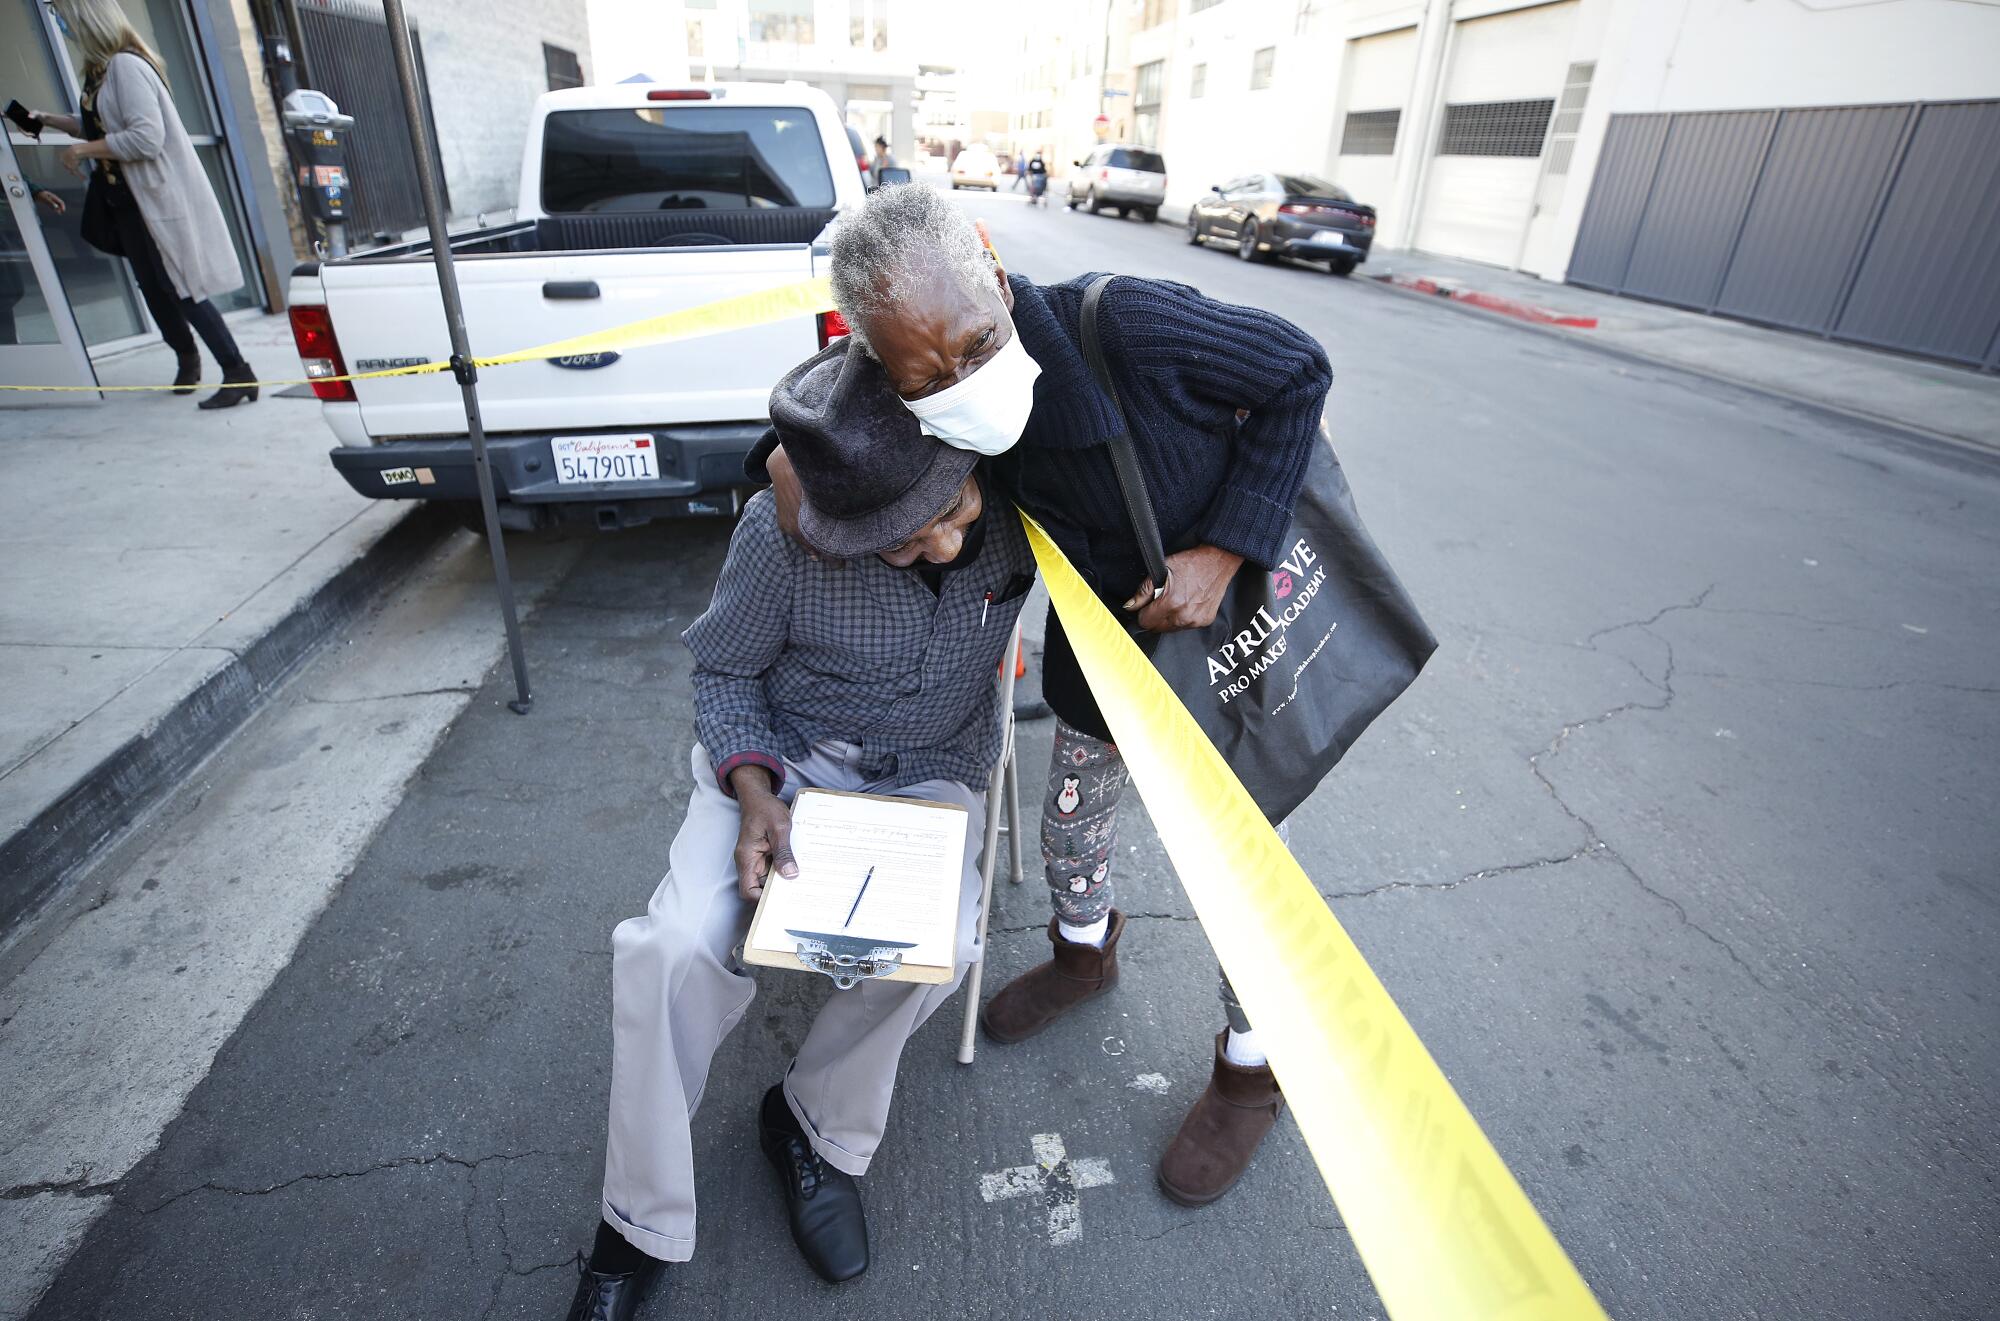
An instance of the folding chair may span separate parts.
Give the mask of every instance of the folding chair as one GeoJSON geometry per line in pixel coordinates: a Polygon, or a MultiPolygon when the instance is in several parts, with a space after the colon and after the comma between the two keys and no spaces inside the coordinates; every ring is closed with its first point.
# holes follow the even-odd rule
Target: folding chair
{"type": "Polygon", "coordinates": [[[1001,748],[989,783],[982,865],[982,892],[978,931],[981,958],[972,964],[965,979],[966,1006],[957,1060],[962,1064],[973,1063],[988,927],[996,868],[999,835],[1008,835],[1012,884],[1022,883],[1021,837],[1019,823],[1019,795],[1013,696],[1021,652],[1021,632],[1018,619],[1013,634],[1014,656],[1005,658],[1000,667],[998,691],[1002,736],[1001,748]],[[1001,824],[1002,807],[1006,810],[1006,824],[1001,824]]]}

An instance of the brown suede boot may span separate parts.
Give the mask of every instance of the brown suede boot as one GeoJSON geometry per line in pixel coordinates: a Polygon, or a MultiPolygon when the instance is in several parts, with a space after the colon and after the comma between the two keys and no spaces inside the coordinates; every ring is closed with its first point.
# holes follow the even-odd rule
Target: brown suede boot
{"type": "Polygon", "coordinates": [[[1058,920],[1052,918],[1047,932],[1054,948],[1053,959],[1029,970],[1000,990],[986,1005],[980,1018],[986,1034],[996,1042],[1012,1044],[1037,1034],[1070,1009],[1108,992],[1118,981],[1116,947],[1125,923],[1122,912],[1111,910],[1105,941],[1101,947],[1073,943],[1060,938],[1058,920]]]}
{"type": "Polygon", "coordinates": [[[1229,1063],[1224,1054],[1227,1030],[1216,1037],[1213,1076],[1161,1157],[1156,1177],[1160,1188],[1173,1202],[1192,1207],[1207,1205],[1223,1196],[1244,1172],[1262,1139],[1274,1124],[1284,1101],[1269,1065],[1246,1068],[1229,1063]]]}

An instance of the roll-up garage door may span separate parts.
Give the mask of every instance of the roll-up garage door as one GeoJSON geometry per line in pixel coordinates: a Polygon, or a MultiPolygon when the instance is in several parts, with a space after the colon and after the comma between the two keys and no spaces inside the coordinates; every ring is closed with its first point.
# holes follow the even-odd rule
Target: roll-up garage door
{"type": "Polygon", "coordinates": [[[1520,249],[1534,200],[1544,139],[1568,66],[1570,34],[1579,4],[1567,1],[1456,23],[1453,30],[1435,157],[1428,165],[1415,246],[1429,251],[1511,266],[1520,249]]]}
{"type": "Polygon", "coordinates": [[[1335,156],[1329,171],[1331,178],[1361,201],[1375,205],[1383,225],[1395,224],[1388,212],[1393,189],[1396,148],[1417,58],[1417,29],[1411,27],[1349,41],[1343,80],[1344,115],[1335,142],[1335,156]]]}

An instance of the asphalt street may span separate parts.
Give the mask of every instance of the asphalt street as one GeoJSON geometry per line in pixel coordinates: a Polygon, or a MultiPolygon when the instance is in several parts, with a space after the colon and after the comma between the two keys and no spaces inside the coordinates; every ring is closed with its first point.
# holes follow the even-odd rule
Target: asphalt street
{"type": "MultiPolygon", "coordinates": [[[[2000,823],[2000,599],[1994,596],[2000,465],[1307,268],[1246,264],[1158,225],[1027,208],[1005,195],[964,198],[1015,271],[1045,281],[1096,269],[1175,279],[1289,316],[1321,339],[1335,366],[1331,427],[1364,515],[1442,639],[1436,659],[1293,821],[1293,847],[1611,1313],[1621,1318],[1988,1317],[2000,1292],[1996,1133],[2000,823]]],[[[560,1317],[596,1214],[609,1060],[609,930],[654,888],[689,789],[690,685],[678,633],[704,606],[728,529],[694,522],[591,539],[526,626],[539,700],[527,719],[507,713],[504,663],[438,743],[362,857],[148,1158],[105,1194],[112,1202],[32,1315],[38,1318],[560,1317]]],[[[1203,1083],[1217,1012],[1211,955],[1142,812],[1129,812],[1120,845],[1119,902],[1131,917],[1120,989],[1037,1039],[956,1065],[957,1000],[912,1041],[887,1144],[866,1183],[875,1265],[852,1285],[822,1286],[795,1256],[753,1134],[753,1109],[807,1026],[823,984],[776,971],[718,1058],[698,1127],[702,1243],[645,1315],[1371,1317],[1382,1311],[1294,1127],[1283,1122],[1238,1190],[1206,1211],[1182,1210],[1154,1190],[1151,1163],[1203,1083]],[[1057,1244],[1036,1198],[982,1201],[979,1176],[1030,1162],[1034,1134],[1106,1163],[1113,1181],[1080,1191],[1081,1237],[1057,1244]]],[[[1046,898],[1035,876],[996,899],[988,991],[1044,956],[1046,898]]],[[[1047,763],[1050,723],[1023,727],[1025,782],[1047,763]]]]}

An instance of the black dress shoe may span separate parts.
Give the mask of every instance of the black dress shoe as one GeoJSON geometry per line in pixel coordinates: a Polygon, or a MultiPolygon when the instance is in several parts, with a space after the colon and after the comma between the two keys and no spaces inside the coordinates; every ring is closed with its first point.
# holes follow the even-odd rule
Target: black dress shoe
{"type": "Polygon", "coordinates": [[[239,363],[224,369],[223,387],[198,403],[197,408],[201,410],[213,410],[232,407],[239,403],[256,401],[259,394],[259,386],[250,383],[256,380],[254,370],[246,363],[239,363]]]}
{"type": "Polygon", "coordinates": [[[861,1275],[870,1263],[865,1215],[855,1178],[826,1164],[814,1151],[776,1085],[765,1094],[760,1115],[761,1147],[778,1175],[788,1210],[790,1229],[796,1245],[812,1269],[828,1282],[841,1282],[861,1275]]]}
{"type": "Polygon", "coordinates": [[[578,1264],[580,1279],[565,1321],[631,1321],[647,1291],[661,1272],[662,1264],[655,1262],[634,1271],[614,1274],[594,1271],[580,1258],[578,1264]]]}

